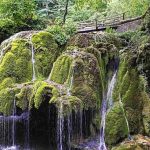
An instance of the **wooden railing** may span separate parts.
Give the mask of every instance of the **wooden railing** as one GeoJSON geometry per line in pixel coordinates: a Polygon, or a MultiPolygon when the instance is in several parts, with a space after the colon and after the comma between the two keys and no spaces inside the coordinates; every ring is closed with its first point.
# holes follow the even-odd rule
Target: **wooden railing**
{"type": "Polygon", "coordinates": [[[100,27],[104,27],[109,26],[116,23],[126,19],[125,17],[127,12],[126,12],[119,14],[112,17],[107,17],[104,19],[98,20],[97,18],[93,21],[80,22],[78,25],[78,29],[80,30],[84,28],[84,29],[87,28],[93,28],[98,29],[100,27]]]}

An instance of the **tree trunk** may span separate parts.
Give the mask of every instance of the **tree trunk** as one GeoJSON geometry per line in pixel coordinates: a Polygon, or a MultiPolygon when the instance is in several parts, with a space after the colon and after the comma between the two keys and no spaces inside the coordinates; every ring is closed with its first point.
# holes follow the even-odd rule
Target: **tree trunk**
{"type": "Polygon", "coordinates": [[[65,11],[63,19],[63,23],[64,25],[66,21],[66,17],[68,13],[68,8],[69,0],[66,0],[65,11]]]}

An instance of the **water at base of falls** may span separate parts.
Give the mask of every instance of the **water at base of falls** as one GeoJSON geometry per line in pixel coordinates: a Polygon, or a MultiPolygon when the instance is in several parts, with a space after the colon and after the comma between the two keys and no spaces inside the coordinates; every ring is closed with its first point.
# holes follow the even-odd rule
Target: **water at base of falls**
{"type": "MultiPolygon", "coordinates": [[[[16,124],[17,122],[21,122],[24,121],[26,125],[26,121],[28,118],[28,114],[27,112],[23,113],[19,116],[16,115],[16,111],[15,100],[14,101],[14,107],[12,116],[0,116],[0,134],[1,132],[0,137],[0,150],[20,150],[22,146],[23,147],[25,146],[17,145],[16,140],[16,124]]],[[[28,133],[27,131],[24,132],[28,133]]]]}
{"type": "Polygon", "coordinates": [[[19,150],[17,146],[11,146],[9,147],[0,147],[1,150],[19,150]]]}

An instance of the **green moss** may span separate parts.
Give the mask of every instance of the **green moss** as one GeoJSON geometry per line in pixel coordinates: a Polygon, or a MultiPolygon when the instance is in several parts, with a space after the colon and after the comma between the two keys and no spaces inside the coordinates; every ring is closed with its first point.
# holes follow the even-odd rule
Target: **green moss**
{"type": "Polygon", "coordinates": [[[90,107],[96,108],[97,107],[97,103],[99,100],[97,98],[96,92],[91,88],[88,86],[84,84],[80,84],[80,86],[76,87],[74,87],[73,91],[73,95],[75,95],[82,100],[83,104],[85,109],[88,109],[90,107]]]}
{"type": "Polygon", "coordinates": [[[73,96],[64,95],[59,97],[54,101],[50,101],[50,103],[55,103],[58,109],[58,112],[60,112],[62,111],[63,115],[66,116],[70,115],[72,112],[73,111],[77,112],[76,113],[83,109],[83,105],[82,101],[78,98],[79,97],[73,96]],[[60,111],[61,107],[63,109],[60,111]]]}
{"type": "Polygon", "coordinates": [[[85,53],[81,52],[80,54],[79,52],[79,57],[77,57],[74,61],[74,72],[73,77],[72,94],[75,96],[79,97],[83,102],[84,106],[87,110],[88,107],[97,107],[99,108],[102,98],[102,83],[100,75],[100,70],[98,62],[94,55],[89,53],[85,53]]]}
{"type": "Polygon", "coordinates": [[[55,42],[54,38],[50,33],[43,31],[42,31],[38,33],[33,35],[32,38],[32,42],[34,46],[35,56],[36,64],[36,68],[38,75],[39,76],[48,77],[49,74],[52,68],[53,64],[56,59],[60,54],[62,51],[62,49],[58,48],[58,46],[55,42]]]}
{"type": "Polygon", "coordinates": [[[28,107],[29,109],[28,105],[29,107],[29,103],[32,97],[32,87],[29,85],[25,85],[21,88],[20,92],[15,95],[16,97],[16,105],[23,110],[27,109],[28,107]]]}
{"type": "Polygon", "coordinates": [[[42,81],[38,81],[33,85],[32,92],[30,100],[30,107],[32,108],[33,106],[38,109],[43,101],[47,99],[48,97],[50,102],[50,100],[54,102],[57,98],[59,95],[59,93],[55,86],[52,85],[47,83],[47,82],[42,81]]]}
{"type": "Polygon", "coordinates": [[[129,60],[132,60],[130,59],[123,59],[121,62],[119,69],[118,75],[117,84],[115,88],[113,93],[113,97],[114,101],[119,101],[119,94],[121,95],[123,104],[124,104],[124,107],[129,124],[130,131],[135,134],[136,133],[143,132],[142,114],[143,104],[143,97],[141,94],[144,89],[142,88],[141,87],[141,80],[137,70],[130,66],[131,65],[129,60]]]}
{"type": "Polygon", "coordinates": [[[16,64],[15,59],[16,58],[14,54],[10,52],[8,52],[4,57],[2,63],[0,65],[0,73],[1,77],[0,75],[0,81],[1,81],[8,77],[12,77],[15,76],[15,68],[16,64]]]}
{"type": "Polygon", "coordinates": [[[61,55],[54,64],[53,67],[53,68],[50,75],[50,80],[54,81],[54,82],[62,84],[67,81],[67,80],[69,73],[72,62],[72,57],[69,56],[64,54],[65,55],[61,55]]]}
{"type": "Polygon", "coordinates": [[[120,141],[120,140],[125,138],[126,136],[127,138],[128,132],[128,131],[125,119],[123,113],[122,108],[121,108],[119,103],[117,103],[119,102],[115,103],[113,107],[109,112],[107,115],[106,120],[106,143],[109,145],[113,145],[120,141]]]}
{"type": "Polygon", "coordinates": [[[0,112],[1,112],[5,115],[10,115],[12,113],[12,109],[13,103],[15,96],[15,94],[13,90],[9,88],[5,88],[5,89],[0,90],[0,112]]]}
{"type": "Polygon", "coordinates": [[[40,87],[39,85],[39,89],[38,87],[34,97],[34,104],[36,108],[39,108],[40,104],[44,101],[45,98],[43,97],[45,96],[49,93],[46,93],[49,91],[47,91],[49,87],[46,82],[41,82],[40,87]]]}
{"type": "Polygon", "coordinates": [[[8,87],[13,87],[14,81],[14,79],[7,77],[9,78],[5,78],[0,85],[0,90],[1,90],[8,87]]]}
{"type": "Polygon", "coordinates": [[[149,137],[150,135],[150,100],[148,95],[146,94],[148,93],[143,92],[142,94],[143,100],[144,106],[143,104],[143,109],[142,113],[143,117],[143,123],[145,132],[149,137]]]}
{"type": "Polygon", "coordinates": [[[4,80],[5,78],[10,77],[14,78],[14,80],[18,83],[25,82],[31,80],[32,76],[32,70],[31,57],[31,53],[29,49],[27,47],[28,45],[25,40],[19,40],[19,39],[12,42],[12,46],[9,52],[6,53],[1,64],[0,65],[0,72],[1,76],[0,77],[0,81],[4,80]]]}

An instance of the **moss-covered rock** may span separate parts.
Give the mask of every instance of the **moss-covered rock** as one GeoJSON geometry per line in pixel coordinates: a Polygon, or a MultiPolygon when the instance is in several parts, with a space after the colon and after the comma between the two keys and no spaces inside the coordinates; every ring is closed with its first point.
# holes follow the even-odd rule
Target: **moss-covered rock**
{"type": "Polygon", "coordinates": [[[67,88],[71,88],[70,91],[71,91],[71,95],[76,96],[83,101],[85,109],[86,108],[91,107],[95,107],[99,106],[101,98],[102,98],[102,89],[101,91],[102,84],[100,80],[100,74],[99,65],[97,60],[94,55],[86,52],[82,52],[78,51],[74,50],[76,51],[69,51],[64,54],[58,58],[53,67],[50,77],[50,79],[54,81],[62,84],[63,83],[65,84],[67,88]]]}
{"type": "Polygon", "coordinates": [[[59,114],[65,116],[69,116],[72,112],[73,111],[77,113],[78,112],[83,109],[83,105],[82,101],[78,98],[79,97],[73,96],[64,95],[59,97],[54,101],[51,100],[50,103],[54,103],[56,106],[58,110],[58,113],[62,113],[63,114],[59,114]]]}
{"type": "Polygon", "coordinates": [[[30,108],[28,107],[32,97],[32,85],[26,84],[22,86],[19,92],[15,95],[16,99],[16,105],[23,110],[30,108]]]}
{"type": "Polygon", "coordinates": [[[5,115],[10,115],[12,112],[13,106],[13,102],[15,97],[15,93],[13,89],[7,88],[0,90],[0,112],[1,112],[5,115]]]}
{"type": "Polygon", "coordinates": [[[0,90],[7,88],[13,87],[14,81],[15,80],[9,77],[7,78],[5,78],[0,85],[0,90]]]}
{"type": "Polygon", "coordinates": [[[26,41],[24,40],[15,40],[17,41],[13,41],[11,49],[7,52],[3,58],[3,59],[0,65],[0,72],[1,76],[0,77],[0,81],[4,80],[6,78],[10,77],[14,79],[16,81],[14,82],[20,83],[30,81],[32,77],[32,69],[31,58],[31,54],[30,49],[26,46],[28,45],[26,41]]]}
{"type": "Polygon", "coordinates": [[[62,49],[60,48],[58,48],[58,46],[55,41],[53,36],[49,33],[45,31],[42,31],[38,33],[33,35],[32,38],[32,43],[34,47],[35,55],[35,59],[36,63],[35,63],[37,74],[38,72],[38,76],[48,77],[49,74],[52,68],[53,64],[56,59],[60,54],[62,51],[62,49]]]}
{"type": "Polygon", "coordinates": [[[54,62],[53,68],[50,75],[50,80],[54,81],[54,82],[62,84],[66,82],[69,75],[69,73],[70,71],[73,58],[71,56],[63,54],[63,55],[60,56],[55,63],[54,62]]]}
{"type": "Polygon", "coordinates": [[[114,145],[126,137],[127,137],[128,133],[128,130],[125,118],[123,112],[123,111],[119,103],[120,102],[116,102],[113,107],[108,113],[106,117],[106,134],[105,132],[106,138],[106,143],[109,145],[114,145]]]}

